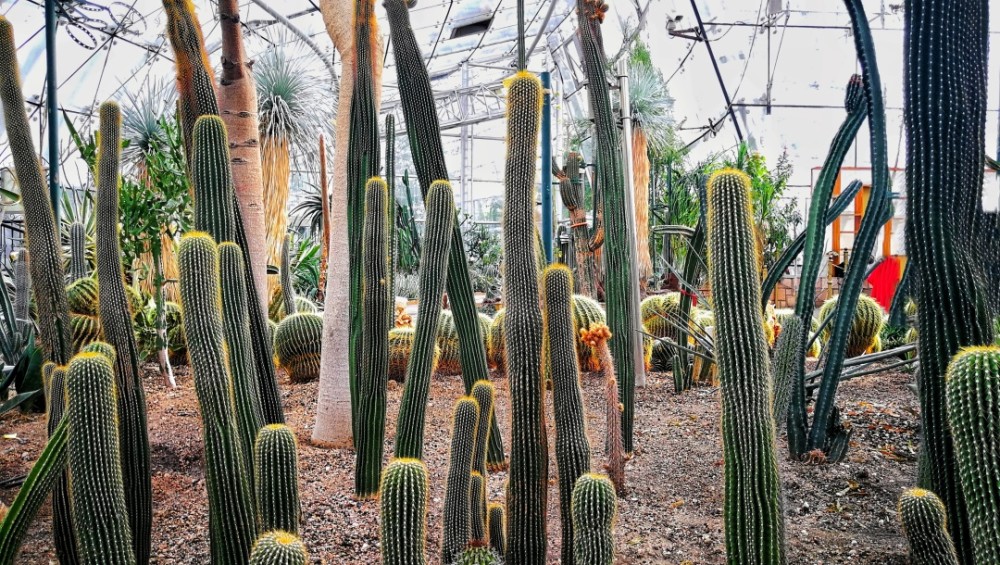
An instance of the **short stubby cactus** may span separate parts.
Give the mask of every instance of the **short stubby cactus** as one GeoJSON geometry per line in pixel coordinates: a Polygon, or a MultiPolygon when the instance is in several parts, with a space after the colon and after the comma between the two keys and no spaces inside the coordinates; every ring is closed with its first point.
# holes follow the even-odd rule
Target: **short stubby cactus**
{"type": "Polygon", "coordinates": [[[454,560],[452,565],[502,565],[503,561],[501,557],[492,549],[485,545],[477,543],[472,543],[454,560]]]}
{"type": "Polygon", "coordinates": [[[298,477],[297,443],[293,430],[282,424],[271,424],[260,429],[254,446],[253,467],[257,509],[263,531],[278,530],[298,535],[299,530],[300,502],[299,498],[298,477]]]}
{"type": "Polygon", "coordinates": [[[381,539],[382,561],[384,565],[424,565],[426,561],[426,522],[428,495],[427,469],[421,461],[416,459],[393,459],[382,473],[380,492],[381,516],[381,539]]]}
{"type": "Polygon", "coordinates": [[[958,352],[949,365],[946,378],[947,413],[955,447],[962,489],[968,510],[971,535],[976,564],[1000,563],[1000,502],[1000,491],[997,487],[997,478],[1000,474],[1000,462],[996,456],[996,450],[1000,442],[1000,346],[969,347],[958,352]]]}
{"type": "Polygon", "coordinates": [[[249,560],[249,565],[307,565],[309,561],[306,548],[302,541],[292,533],[278,530],[276,531],[269,531],[258,538],[254,544],[249,560]]]}
{"type": "Polygon", "coordinates": [[[319,375],[320,356],[322,343],[322,316],[305,312],[286,317],[278,326],[274,336],[274,350],[281,366],[286,369],[292,382],[305,382],[317,379],[319,375]]]}
{"type": "MultiPolygon", "coordinates": [[[[862,294],[858,297],[858,301],[854,317],[849,334],[846,353],[846,357],[854,357],[873,350],[876,346],[878,337],[883,324],[884,313],[880,305],[871,297],[862,294]]],[[[837,303],[837,296],[824,302],[819,312],[819,317],[821,321],[832,315],[837,303]]],[[[830,336],[832,323],[828,323],[820,337],[825,345],[830,336]]]]}
{"type": "Polygon", "coordinates": [[[906,490],[901,496],[898,505],[898,513],[902,528],[910,546],[911,561],[916,565],[958,565],[959,561],[952,541],[946,526],[946,510],[940,499],[933,493],[924,489],[915,488],[906,490]]]}
{"type": "Polygon", "coordinates": [[[573,549],[574,562],[578,565],[613,565],[615,553],[613,531],[617,509],[617,498],[614,486],[607,477],[587,472],[577,480],[572,492],[572,519],[574,532],[573,549]]]}
{"type": "Polygon", "coordinates": [[[470,521],[471,495],[471,477],[477,426],[480,414],[478,403],[472,397],[464,396],[457,401],[454,408],[451,447],[443,516],[442,563],[452,563],[469,542],[471,535],[470,521]]]}
{"type": "Polygon", "coordinates": [[[442,310],[439,318],[437,336],[437,347],[441,350],[437,365],[437,373],[443,375],[456,375],[462,373],[458,334],[451,310],[442,310]]]}
{"type": "Polygon", "coordinates": [[[500,555],[504,555],[506,550],[506,523],[504,506],[499,503],[489,503],[487,509],[487,525],[490,547],[500,555]]]}
{"type": "MultiPolygon", "coordinates": [[[[401,327],[392,329],[389,333],[389,368],[388,379],[400,382],[405,382],[407,367],[412,351],[415,335],[415,329],[411,327],[401,327]]],[[[435,343],[431,371],[435,369],[440,354],[440,350],[435,343]]]]}

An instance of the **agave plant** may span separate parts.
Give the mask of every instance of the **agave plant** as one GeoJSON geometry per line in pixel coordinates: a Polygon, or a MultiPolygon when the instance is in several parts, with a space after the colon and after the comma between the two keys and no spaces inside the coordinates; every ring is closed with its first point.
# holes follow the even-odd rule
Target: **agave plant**
{"type": "Polygon", "coordinates": [[[122,136],[125,143],[122,149],[122,159],[124,163],[138,167],[141,176],[145,158],[149,153],[165,146],[169,143],[168,135],[163,126],[163,118],[175,114],[177,91],[173,81],[158,79],[144,84],[137,92],[125,91],[125,98],[122,102],[122,136]]]}

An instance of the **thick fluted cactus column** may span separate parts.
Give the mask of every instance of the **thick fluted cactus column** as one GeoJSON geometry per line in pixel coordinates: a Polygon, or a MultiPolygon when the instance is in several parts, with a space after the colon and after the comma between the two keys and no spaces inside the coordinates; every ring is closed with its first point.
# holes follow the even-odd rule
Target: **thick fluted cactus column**
{"type": "Polygon", "coordinates": [[[386,184],[381,178],[369,179],[366,189],[363,252],[363,342],[357,429],[357,449],[355,475],[355,494],[361,498],[373,498],[378,495],[379,481],[382,468],[388,368],[389,311],[392,306],[386,280],[388,272],[388,254],[387,191],[386,184]]]}
{"type": "Polygon", "coordinates": [[[30,322],[30,306],[31,284],[29,272],[30,253],[27,248],[23,248],[18,252],[16,261],[14,265],[14,285],[15,289],[14,300],[14,313],[16,321],[16,326],[19,330],[23,330],[24,326],[30,322]]]}
{"type": "Polygon", "coordinates": [[[709,272],[716,314],[716,353],[722,392],[722,424],[725,484],[724,503],[725,535],[729,563],[781,564],[785,562],[781,491],[777,467],[774,422],[772,418],[770,366],[760,307],[760,283],[756,260],[754,231],[750,201],[750,178],[740,171],[728,169],[713,174],[708,183],[708,222],[709,272]]]}
{"type": "Polygon", "coordinates": [[[384,565],[424,565],[426,561],[426,520],[428,496],[428,483],[426,467],[419,459],[393,459],[383,473],[381,484],[381,539],[382,561],[384,565]]]}
{"type": "MultiPolygon", "coordinates": [[[[67,480],[69,472],[63,472],[53,486],[52,494],[53,534],[56,552],[60,565],[72,565],[80,562],[71,513],[67,480]]],[[[49,363],[43,369],[43,376],[46,395],[46,425],[50,440],[56,432],[64,414],[65,404],[65,390],[66,368],[49,363]]]]}
{"type": "Polygon", "coordinates": [[[261,536],[255,543],[249,561],[250,565],[308,565],[308,553],[305,546],[300,539],[290,532],[280,531],[269,531],[261,536]]]}
{"type": "Polygon", "coordinates": [[[257,507],[262,531],[279,530],[297,535],[299,531],[299,516],[301,512],[298,485],[298,473],[297,442],[293,431],[283,424],[272,424],[261,429],[257,437],[254,453],[254,463],[253,467],[257,507]]]}
{"type": "Polygon", "coordinates": [[[479,381],[473,387],[471,394],[479,407],[479,415],[473,452],[470,504],[471,528],[471,540],[486,542],[489,538],[489,532],[487,524],[487,505],[488,501],[487,486],[487,466],[486,462],[489,442],[490,424],[494,412],[495,388],[493,384],[488,381],[479,381]]]}
{"type": "Polygon", "coordinates": [[[910,556],[914,565],[958,565],[959,563],[954,546],[946,527],[946,509],[938,497],[931,492],[923,489],[916,488],[906,490],[900,497],[898,505],[898,513],[902,528],[910,547],[910,556]]]}
{"type": "MultiPolygon", "coordinates": [[[[609,479],[605,476],[588,473],[578,479],[573,489],[571,506],[574,531],[573,549],[574,561],[579,565],[613,565],[615,553],[613,531],[617,508],[617,499],[614,487],[609,479]]],[[[731,556],[731,559],[745,559],[745,556],[731,556]]]]}
{"type": "Polygon", "coordinates": [[[539,306],[539,275],[536,262],[534,213],[535,197],[535,173],[542,89],[539,77],[526,72],[520,72],[507,81],[507,153],[505,173],[505,206],[503,220],[505,262],[504,273],[507,306],[504,324],[512,419],[512,437],[507,505],[508,516],[507,561],[527,565],[544,563],[546,558],[546,519],[548,463],[541,364],[543,320],[539,306]]]}
{"type": "Polygon", "coordinates": [[[148,562],[150,555],[152,515],[152,487],[145,397],[140,374],[138,348],[132,323],[132,311],[125,287],[119,238],[119,193],[121,158],[121,110],[117,103],[107,102],[100,106],[100,142],[97,160],[96,247],[100,318],[105,338],[115,351],[115,369],[123,476],[126,501],[136,560],[140,565],[148,562]]]}
{"type": "Polygon", "coordinates": [[[183,321],[194,382],[202,418],[203,441],[205,446],[205,471],[208,494],[212,562],[220,564],[246,564],[256,533],[256,528],[249,471],[245,466],[238,425],[230,389],[232,381],[227,368],[220,294],[218,252],[213,238],[202,232],[193,232],[183,237],[178,254],[182,305],[185,313],[183,321]]]}
{"type": "Polygon", "coordinates": [[[578,478],[590,471],[590,446],[586,431],[585,412],[581,394],[572,311],[572,274],[568,268],[562,265],[554,265],[547,268],[543,275],[545,310],[545,333],[547,341],[548,361],[552,376],[556,437],[555,446],[559,483],[560,511],[562,530],[562,563],[569,565],[574,563],[573,522],[571,514],[572,492],[578,478]]]}
{"type": "Polygon", "coordinates": [[[20,189],[25,218],[25,234],[31,255],[29,266],[38,309],[39,343],[47,358],[58,364],[67,364],[72,353],[72,341],[65,287],[64,265],[57,224],[52,212],[52,205],[38,158],[34,151],[31,131],[25,109],[12,24],[0,15],[0,103],[3,107],[3,116],[12,158],[20,189]]]}
{"type": "Polygon", "coordinates": [[[69,426],[68,451],[69,485],[72,514],[82,563],[89,565],[129,565],[137,563],[134,553],[125,494],[118,437],[119,427],[114,370],[108,358],[98,353],[82,353],[71,360],[66,377],[66,418],[69,426]]]}
{"type": "Polygon", "coordinates": [[[442,563],[452,563],[470,541],[470,481],[477,424],[479,417],[479,407],[474,398],[466,396],[459,399],[454,408],[450,456],[443,516],[442,563]]]}
{"type": "Polygon", "coordinates": [[[506,527],[505,510],[503,505],[499,503],[489,503],[487,511],[487,523],[490,547],[494,549],[499,555],[505,555],[506,551],[506,527]]]}
{"type": "MultiPolygon", "coordinates": [[[[976,564],[1000,562],[1000,523],[996,520],[1000,512],[1000,491],[997,487],[997,478],[1000,474],[1000,463],[995,454],[1000,441],[1000,348],[992,346],[971,348],[959,352],[948,367],[946,387],[947,413],[955,448],[962,489],[968,513],[972,544],[976,564]]],[[[964,560],[970,559],[960,553],[964,560]]]]}
{"type": "Polygon", "coordinates": [[[420,264],[419,301],[416,330],[412,351],[409,358],[403,395],[398,418],[395,457],[422,459],[426,405],[429,393],[431,376],[434,369],[435,348],[442,301],[447,275],[447,263],[455,214],[453,194],[448,181],[436,181],[429,192],[426,205],[427,214],[423,248],[420,264]]]}
{"type": "Polygon", "coordinates": [[[85,226],[79,222],[74,222],[69,225],[70,247],[71,258],[70,265],[70,282],[89,276],[89,270],[86,259],[86,239],[85,226]]]}

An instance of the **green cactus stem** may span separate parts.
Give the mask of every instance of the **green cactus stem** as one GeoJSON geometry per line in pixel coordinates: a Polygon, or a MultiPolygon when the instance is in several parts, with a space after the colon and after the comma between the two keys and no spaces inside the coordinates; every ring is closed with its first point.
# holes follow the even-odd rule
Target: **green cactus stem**
{"type": "Polygon", "coordinates": [[[502,565],[503,561],[499,554],[485,544],[481,543],[473,542],[459,555],[453,563],[453,565],[502,565]]]}
{"type": "Polygon", "coordinates": [[[14,286],[15,292],[13,305],[17,329],[23,331],[24,326],[30,322],[30,296],[31,294],[29,268],[29,252],[27,248],[22,248],[17,254],[16,260],[14,264],[14,286]]]}
{"type": "Polygon", "coordinates": [[[413,349],[407,365],[407,374],[397,422],[395,457],[423,459],[423,450],[426,405],[429,396],[431,377],[437,365],[436,358],[438,327],[447,274],[447,260],[450,251],[452,226],[455,216],[453,195],[449,184],[445,181],[438,181],[429,191],[427,201],[427,219],[424,234],[424,242],[420,265],[419,300],[416,331],[413,337],[413,349]]]}
{"type": "MultiPolygon", "coordinates": [[[[613,565],[615,554],[613,531],[617,509],[617,499],[614,487],[607,477],[587,472],[577,480],[572,493],[572,517],[575,534],[573,545],[574,562],[580,565],[613,565]]],[[[749,557],[741,554],[741,558],[749,557]]]]}
{"type": "Polygon", "coordinates": [[[363,317],[364,321],[362,362],[357,429],[357,454],[355,472],[355,493],[360,499],[377,497],[383,460],[388,362],[388,336],[391,307],[390,290],[386,284],[388,269],[388,200],[386,183],[381,178],[371,178],[366,189],[363,252],[363,317]]]}
{"type": "MultiPolygon", "coordinates": [[[[473,463],[473,471],[480,473],[483,477],[487,477],[487,457],[490,428],[488,424],[494,411],[496,388],[490,381],[479,381],[473,387],[471,395],[476,401],[480,409],[480,419],[476,434],[473,463]]],[[[483,519],[485,520],[485,513],[483,519]]]]}
{"type": "Polygon", "coordinates": [[[562,202],[569,212],[575,262],[574,267],[574,285],[578,292],[586,296],[593,296],[593,291],[591,283],[592,275],[595,270],[593,262],[593,256],[589,248],[590,231],[587,222],[581,169],[584,165],[582,155],[576,152],[571,152],[566,156],[563,169],[553,166],[554,173],[559,181],[562,202]]]}
{"type": "Polygon", "coordinates": [[[489,503],[487,509],[487,523],[490,547],[500,555],[505,555],[506,551],[506,523],[504,506],[499,503],[489,503]]]}
{"type": "MultiPolygon", "coordinates": [[[[878,302],[866,295],[859,295],[846,343],[846,357],[854,357],[871,351],[875,344],[883,325],[884,312],[878,302]]],[[[824,302],[818,314],[819,319],[824,320],[833,315],[838,301],[838,297],[834,297],[824,302]]],[[[832,333],[831,327],[828,323],[821,334],[821,339],[825,346],[829,341],[832,333]]]]}
{"type": "Polygon", "coordinates": [[[70,504],[81,562],[88,565],[129,565],[137,563],[134,551],[119,446],[119,423],[114,369],[109,359],[98,353],[82,353],[72,359],[67,370],[66,381],[66,418],[69,428],[67,448],[68,459],[70,504]]]}
{"type": "Polygon", "coordinates": [[[295,534],[278,530],[280,531],[269,531],[258,538],[253,547],[249,561],[249,565],[305,565],[309,562],[308,553],[304,544],[295,534]]]}
{"type": "Polygon", "coordinates": [[[86,228],[81,222],[74,222],[69,225],[70,255],[70,281],[75,281],[89,276],[89,267],[85,256],[86,242],[86,228]]]}
{"type": "Polygon", "coordinates": [[[382,561],[384,565],[426,565],[426,523],[428,496],[428,486],[427,469],[421,461],[416,459],[393,459],[383,473],[380,490],[381,518],[381,539],[382,561]]]}
{"type": "Polygon", "coordinates": [[[486,543],[488,540],[488,532],[486,518],[487,499],[486,481],[486,477],[477,471],[472,471],[470,478],[470,519],[470,541],[486,543]]]}
{"type": "Polygon", "coordinates": [[[909,544],[911,561],[916,565],[960,565],[953,543],[946,527],[946,510],[940,499],[931,492],[923,489],[914,488],[905,490],[899,500],[897,509],[903,532],[909,544]]]}
{"type": "Polygon", "coordinates": [[[299,533],[299,518],[301,511],[299,496],[298,481],[297,441],[292,430],[283,424],[272,424],[262,428],[258,435],[253,453],[254,459],[253,468],[257,509],[263,531],[279,530],[296,535],[299,533]]]}
{"type": "Polygon", "coordinates": [[[470,522],[471,494],[470,481],[477,426],[480,410],[474,398],[465,396],[456,401],[454,409],[450,455],[443,515],[441,563],[452,563],[467,545],[471,536],[470,522]]]}
{"type": "MultiPolygon", "coordinates": [[[[70,506],[69,494],[67,487],[68,473],[64,471],[52,486],[52,494],[53,534],[56,552],[59,563],[67,565],[80,563],[70,506]]],[[[43,368],[43,378],[46,400],[46,424],[49,440],[53,437],[63,419],[65,404],[65,389],[66,369],[49,362],[43,368]]]]}
{"type": "Polygon", "coordinates": [[[205,448],[205,471],[209,505],[211,562],[225,565],[246,563],[257,532],[249,470],[245,466],[237,419],[231,390],[232,382],[227,366],[221,303],[218,250],[213,239],[205,232],[190,232],[182,238],[178,255],[182,305],[185,311],[184,326],[193,378],[202,418],[202,431],[205,448]]]}
{"type": "Polygon", "coordinates": [[[280,365],[286,369],[292,382],[297,383],[313,381],[319,377],[322,342],[322,316],[312,313],[299,313],[285,317],[277,327],[274,333],[274,350],[280,365]]]}
{"type": "Polygon", "coordinates": [[[280,281],[282,302],[285,314],[297,312],[296,298],[292,280],[291,264],[290,255],[291,255],[292,237],[290,234],[286,234],[281,252],[280,281]]]}
{"type": "Polygon", "coordinates": [[[774,564],[784,563],[784,529],[771,400],[771,378],[768,351],[760,308],[760,289],[750,197],[750,179],[741,171],[725,169],[712,175],[708,183],[708,224],[709,270],[716,316],[716,355],[722,392],[722,426],[725,485],[724,500],[725,540],[729,560],[774,564]]]}

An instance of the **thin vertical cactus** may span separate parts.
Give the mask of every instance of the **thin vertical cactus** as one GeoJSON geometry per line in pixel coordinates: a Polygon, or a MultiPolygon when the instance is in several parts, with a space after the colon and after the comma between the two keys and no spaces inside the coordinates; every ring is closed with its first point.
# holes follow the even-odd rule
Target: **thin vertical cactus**
{"type": "Polygon", "coordinates": [[[426,522],[428,495],[428,486],[427,469],[421,461],[416,459],[393,459],[386,468],[382,477],[380,490],[381,514],[381,541],[382,561],[384,565],[424,565],[426,561],[426,522]]]}
{"type": "Polygon", "coordinates": [[[110,359],[98,353],[82,353],[72,359],[67,370],[66,381],[66,418],[69,428],[67,449],[68,457],[70,504],[81,561],[87,565],[130,565],[138,563],[134,552],[121,463],[123,454],[119,450],[119,434],[115,377],[110,359]]]}
{"type": "Polygon", "coordinates": [[[940,499],[933,493],[924,489],[914,488],[905,491],[900,497],[897,509],[903,532],[909,544],[911,561],[916,565],[959,565],[959,561],[952,541],[946,527],[946,510],[940,499]]]}
{"type": "Polygon", "coordinates": [[[590,231],[587,222],[581,169],[584,165],[582,155],[576,152],[571,152],[566,156],[563,168],[553,167],[559,181],[561,198],[570,215],[570,228],[572,235],[575,258],[574,273],[575,287],[577,292],[588,297],[593,296],[593,291],[591,278],[594,270],[593,256],[589,248],[590,231]]]}
{"type": "Polygon", "coordinates": [[[441,563],[452,563],[466,546],[471,537],[470,520],[470,481],[477,424],[480,414],[479,407],[474,398],[466,396],[456,401],[453,414],[453,423],[449,464],[443,514],[443,531],[441,563]]]}
{"type": "Polygon", "coordinates": [[[471,395],[476,401],[480,409],[473,452],[470,513],[471,519],[471,540],[487,541],[489,536],[487,525],[487,506],[488,496],[487,492],[488,480],[486,462],[489,442],[490,424],[493,418],[495,397],[495,386],[488,381],[479,381],[473,387],[471,395]]]}
{"type": "MultiPolygon", "coordinates": [[[[68,473],[64,470],[52,486],[53,535],[57,558],[62,565],[72,565],[80,562],[72,519],[67,481],[68,473]]],[[[66,368],[47,363],[43,370],[44,385],[46,393],[46,424],[49,440],[53,437],[63,419],[65,407],[65,390],[66,368]]]]}
{"type": "Polygon", "coordinates": [[[47,359],[61,365],[68,363],[73,349],[65,287],[64,265],[57,224],[52,211],[52,204],[38,157],[34,152],[34,144],[24,105],[17,54],[12,25],[5,17],[0,16],[0,104],[3,108],[3,118],[14,167],[20,188],[22,205],[25,213],[25,234],[32,259],[29,265],[38,311],[39,343],[47,359]]]}
{"type": "Polygon", "coordinates": [[[371,178],[366,187],[363,252],[363,345],[357,428],[357,450],[355,474],[355,494],[361,498],[377,497],[382,466],[385,429],[386,394],[388,369],[388,338],[391,304],[390,289],[385,285],[388,267],[387,187],[383,179],[371,178]]]}
{"type": "Polygon", "coordinates": [[[291,234],[286,234],[281,252],[280,281],[281,295],[285,316],[291,315],[297,312],[295,296],[295,291],[293,286],[291,268],[291,254],[292,238],[291,234]]]}
{"type": "Polygon", "coordinates": [[[486,484],[486,477],[477,471],[472,471],[469,483],[470,496],[469,519],[469,538],[471,542],[479,542],[484,543],[488,541],[488,532],[486,518],[486,510],[487,506],[486,499],[487,495],[486,484]]]}
{"type": "Polygon", "coordinates": [[[258,538],[253,547],[249,560],[249,565],[305,565],[309,562],[308,553],[304,544],[294,533],[279,531],[269,531],[258,538]]]}
{"type": "Polygon", "coordinates": [[[119,194],[121,159],[121,110],[116,102],[104,102],[100,108],[100,141],[97,159],[96,239],[97,272],[100,320],[105,338],[116,352],[114,363],[116,379],[122,472],[129,523],[136,562],[142,565],[150,560],[152,515],[152,484],[145,396],[140,373],[138,347],[132,322],[132,312],[122,270],[119,236],[119,194]]]}
{"type": "MultiPolygon", "coordinates": [[[[395,116],[391,113],[386,116],[385,125],[385,154],[386,178],[388,197],[388,223],[390,227],[389,242],[389,248],[390,256],[389,261],[388,288],[392,290],[392,294],[394,298],[395,280],[398,257],[397,213],[397,204],[395,194],[395,116]]],[[[390,310],[390,326],[394,321],[394,312],[390,310]]]]}
{"type": "Polygon", "coordinates": [[[604,373],[605,383],[606,447],[606,462],[605,467],[618,495],[623,497],[625,493],[625,467],[626,457],[623,445],[620,422],[622,411],[622,407],[618,395],[618,389],[614,365],[608,344],[612,334],[605,324],[595,324],[586,329],[580,329],[581,340],[589,346],[596,350],[604,373]]]}
{"type": "Polygon", "coordinates": [[[416,332],[414,336],[413,347],[407,366],[407,374],[398,418],[395,457],[422,459],[423,449],[426,403],[429,395],[431,376],[435,366],[435,351],[442,300],[447,277],[447,260],[451,243],[452,226],[455,216],[453,195],[448,181],[437,181],[428,193],[427,204],[427,219],[424,234],[424,245],[420,263],[419,300],[416,332]]]}
{"type": "Polygon", "coordinates": [[[555,445],[559,484],[560,512],[562,531],[561,562],[567,565],[574,564],[573,522],[571,512],[572,492],[578,478],[590,471],[590,446],[586,431],[585,413],[580,386],[579,368],[577,364],[576,343],[572,312],[572,274],[566,266],[556,264],[547,268],[543,274],[545,331],[547,342],[548,360],[553,382],[553,403],[558,409],[554,411],[556,438],[555,445]]]}
{"type": "Polygon", "coordinates": [[[85,226],[79,222],[74,222],[69,225],[70,255],[70,282],[89,276],[89,269],[86,258],[86,233],[85,226]]]}
{"type": "Polygon", "coordinates": [[[505,555],[506,551],[506,527],[505,510],[503,505],[499,503],[489,503],[487,509],[487,525],[489,533],[489,539],[490,547],[500,555],[505,555]]]}
{"type": "MultiPolygon", "coordinates": [[[[580,565],[613,565],[615,554],[613,531],[617,509],[617,500],[614,487],[609,479],[605,476],[587,473],[577,480],[572,493],[572,517],[575,534],[573,545],[574,562],[580,565]]],[[[730,559],[748,559],[747,555],[731,556],[730,559]]]]}
{"type": "Polygon", "coordinates": [[[520,71],[507,81],[507,153],[505,173],[505,205],[503,221],[505,263],[504,272],[507,306],[504,324],[507,353],[507,371],[511,395],[512,437],[507,505],[508,516],[507,561],[527,565],[544,563],[546,558],[546,517],[548,474],[548,459],[544,410],[544,391],[542,381],[542,317],[539,305],[539,275],[536,262],[534,212],[536,186],[535,177],[542,96],[542,87],[538,76],[520,71]]]}
{"type": "Polygon", "coordinates": [[[281,530],[295,535],[299,535],[299,519],[301,511],[298,484],[298,471],[297,442],[293,431],[284,424],[272,424],[260,429],[253,452],[254,456],[253,468],[257,509],[263,531],[281,530]]]}
{"type": "Polygon", "coordinates": [[[708,181],[708,223],[709,271],[716,316],[716,353],[722,392],[722,426],[725,485],[724,500],[725,539],[730,562],[784,564],[784,529],[771,402],[771,383],[770,366],[760,307],[760,288],[750,201],[750,179],[741,171],[725,169],[714,174],[708,181]]]}
{"type": "Polygon", "coordinates": [[[15,290],[14,311],[16,322],[16,326],[20,332],[30,320],[30,308],[31,282],[29,274],[29,258],[30,254],[27,248],[22,248],[18,253],[14,266],[14,282],[15,290]]]}

